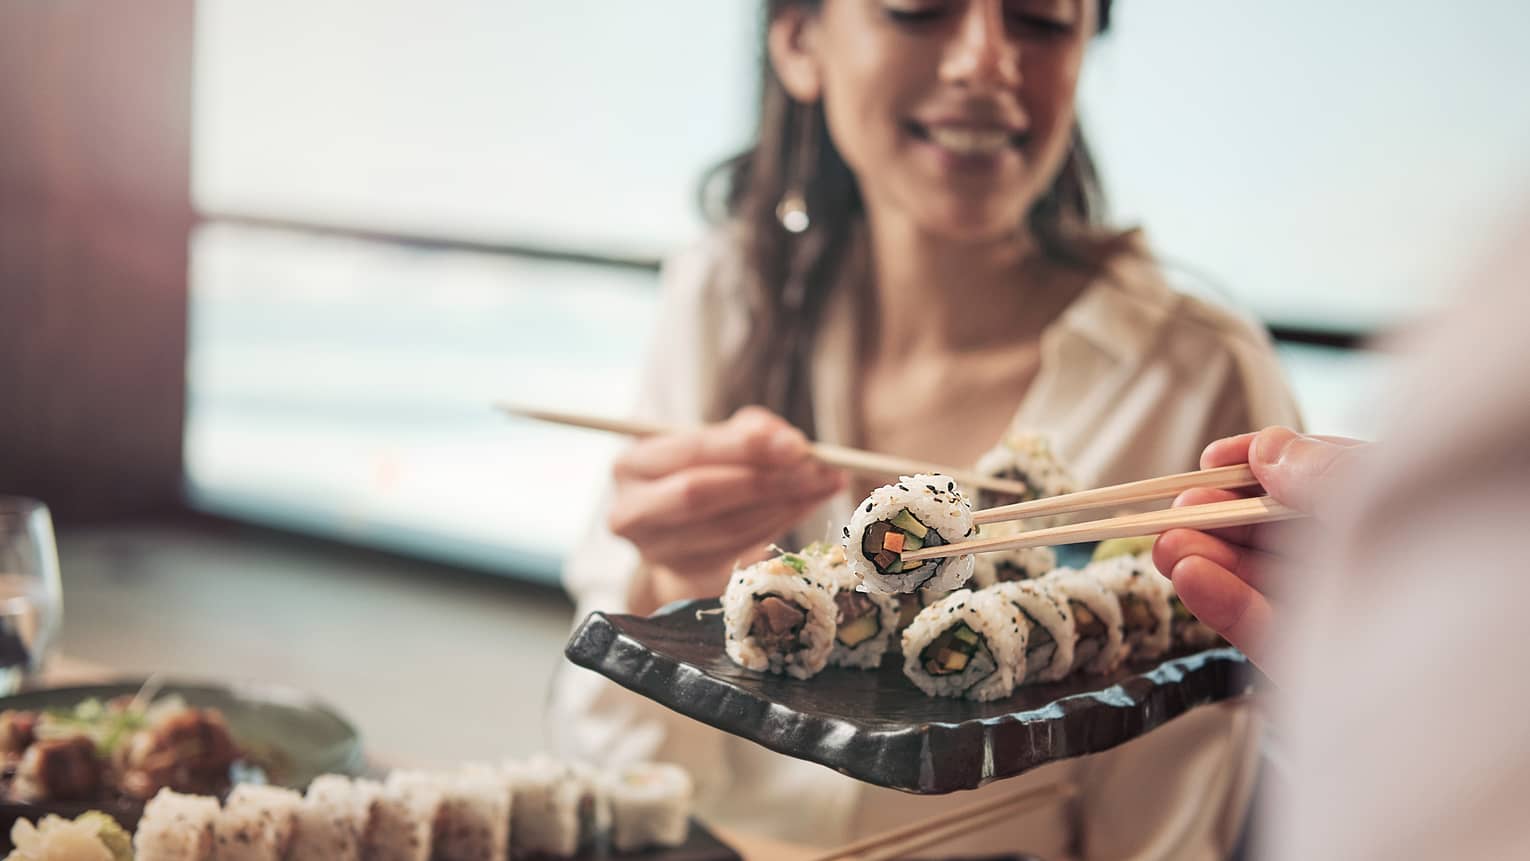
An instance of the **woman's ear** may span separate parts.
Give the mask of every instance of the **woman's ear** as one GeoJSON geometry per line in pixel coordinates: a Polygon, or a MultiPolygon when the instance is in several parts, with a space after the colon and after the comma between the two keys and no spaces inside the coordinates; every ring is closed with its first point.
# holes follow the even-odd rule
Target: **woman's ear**
{"type": "Polygon", "coordinates": [[[772,67],[789,95],[798,102],[813,103],[821,99],[822,79],[817,50],[816,13],[805,5],[793,5],[779,12],[769,23],[767,43],[772,67]]]}

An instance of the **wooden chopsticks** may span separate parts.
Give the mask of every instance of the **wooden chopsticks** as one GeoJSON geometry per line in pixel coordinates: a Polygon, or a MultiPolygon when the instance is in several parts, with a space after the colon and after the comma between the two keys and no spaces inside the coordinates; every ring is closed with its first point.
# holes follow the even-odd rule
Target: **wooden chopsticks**
{"type": "MultiPolygon", "coordinates": [[[[883,478],[922,473],[939,473],[954,479],[960,486],[981,488],[1020,497],[1030,491],[1024,483],[910,459],[868,452],[828,443],[815,442],[810,444],[812,457],[819,462],[863,475],[883,478]]],[[[683,427],[650,422],[618,419],[543,409],[500,401],[495,407],[508,415],[563,425],[639,437],[684,431],[683,427]]]]}
{"type": "Polygon", "coordinates": [[[1001,551],[1157,534],[1174,528],[1211,529],[1265,523],[1297,518],[1305,515],[1266,496],[1261,496],[1122,516],[1025,532],[1016,535],[949,544],[902,554],[903,562],[917,561],[965,554],[1001,551]]]}
{"type": "Polygon", "coordinates": [[[980,510],[974,513],[974,523],[984,524],[1079,511],[1111,505],[1120,505],[1171,498],[1186,490],[1199,488],[1228,489],[1257,485],[1258,481],[1246,463],[1148,479],[980,510]]]}
{"type": "Polygon", "coordinates": [[[839,861],[852,858],[856,861],[892,861],[932,845],[950,840],[1002,822],[1034,808],[1068,799],[1077,793],[1076,788],[1070,784],[1054,784],[1013,793],[990,800],[973,804],[843,846],[826,854],[814,857],[810,861],[839,861]]]}

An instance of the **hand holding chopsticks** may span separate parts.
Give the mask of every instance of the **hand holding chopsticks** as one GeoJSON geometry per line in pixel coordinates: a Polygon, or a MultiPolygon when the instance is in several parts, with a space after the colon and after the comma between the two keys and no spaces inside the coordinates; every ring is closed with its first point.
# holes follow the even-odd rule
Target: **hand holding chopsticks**
{"type": "MultiPolygon", "coordinates": [[[[901,555],[902,561],[909,562],[970,553],[993,552],[1154,534],[1180,528],[1204,530],[1293,519],[1304,515],[1267,496],[1261,496],[1122,516],[1031,531],[1014,535],[941,545],[901,555]]],[[[973,520],[979,524],[1092,509],[1106,505],[1120,505],[1171,498],[1186,490],[1203,488],[1226,489],[1258,484],[1247,465],[1234,465],[1090,490],[976,512],[973,520]]]]}
{"type": "MultiPolygon", "coordinates": [[[[883,478],[922,473],[938,473],[951,477],[964,487],[979,488],[1016,496],[1027,495],[1031,490],[1023,483],[911,459],[869,452],[827,443],[815,442],[810,444],[810,456],[821,463],[866,476],[883,478]]],[[[495,408],[509,415],[562,425],[640,437],[683,432],[686,428],[658,423],[618,419],[536,408],[502,401],[495,408]]]]}

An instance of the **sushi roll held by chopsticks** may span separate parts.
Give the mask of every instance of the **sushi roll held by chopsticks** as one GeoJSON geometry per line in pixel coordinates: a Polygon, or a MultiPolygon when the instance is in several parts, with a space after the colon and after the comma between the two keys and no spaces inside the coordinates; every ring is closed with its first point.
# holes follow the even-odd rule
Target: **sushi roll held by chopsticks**
{"type": "Polygon", "coordinates": [[[974,560],[972,554],[938,558],[905,565],[900,554],[964,540],[976,534],[971,505],[952,479],[939,473],[904,476],[897,483],[879,488],[858,506],[843,533],[843,543],[851,567],[868,592],[884,594],[907,593],[920,589],[946,591],[961,588],[972,575],[974,560]]]}

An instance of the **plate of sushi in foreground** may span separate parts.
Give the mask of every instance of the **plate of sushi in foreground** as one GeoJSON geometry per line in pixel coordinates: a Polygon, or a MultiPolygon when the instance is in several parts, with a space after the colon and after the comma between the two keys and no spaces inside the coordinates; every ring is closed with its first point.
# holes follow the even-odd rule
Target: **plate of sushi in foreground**
{"type": "Polygon", "coordinates": [[[971,505],[955,482],[940,474],[912,475],[872,493],[842,530],[842,545],[813,545],[735,570],[722,599],[673,605],[650,617],[594,613],[583,622],[566,648],[566,657],[678,712],[786,754],[828,766],[866,782],[915,793],[941,793],[978,787],[1065,758],[1095,753],[1127,742],[1197,706],[1248,694],[1258,677],[1245,657],[1188,614],[1150,561],[1150,539],[1106,542],[1082,568],[1059,568],[1051,548],[928,557],[928,549],[1020,531],[1012,522],[974,526],[971,505]]]}
{"type": "Polygon", "coordinates": [[[314,777],[304,794],[290,788],[248,783],[236,785],[224,798],[161,789],[144,805],[139,816],[127,822],[94,810],[70,819],[57,816],[18,821],[10,833],[16,850],[6,861],[206,861],[235,858],[245,861],[509,861],[513,859],[628,859],[648,861],[737,861],[738,855],[691,820],[692,784],[688,774],[674,765],[648,763],[605,771],[538,756],[529,760],[471,764],[440,771],[400,770],[379,781],[332,774],[314,777]]]}
{"type": "Polygon", "coordinates": [[[0,839],[18,818],[36,819],[51,813],[71,818],[87,810],[103,811],[118,820],[135,821],[146,801],[162,789],[221,796],[242,781],[301,787],[323,772],[359,773],[364,766],[360,738],[353,726],[327,706],[299,692],[274,686],[170,682],[157,679],[36,690],[0,698],[0,839]]]}

